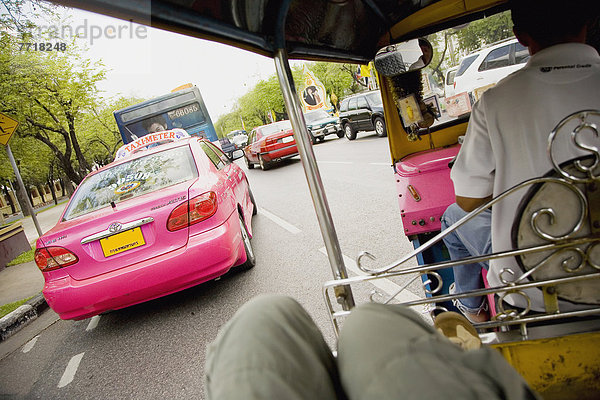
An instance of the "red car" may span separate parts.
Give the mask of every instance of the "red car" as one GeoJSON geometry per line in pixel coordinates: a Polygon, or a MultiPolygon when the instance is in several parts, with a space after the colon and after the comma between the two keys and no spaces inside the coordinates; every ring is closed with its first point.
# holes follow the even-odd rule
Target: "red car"
{"type": "Polygon", "coordinates": [[[254,169],[254,164],[258,163],[263,171],[270,168],[274,162],[275,162],[298,155],[298,151],[293,134],[293,130],[289,120],[285,120],[257,127],[249,134],[248,144],[244,149],[244,158],[249,169],[254,169]]]}

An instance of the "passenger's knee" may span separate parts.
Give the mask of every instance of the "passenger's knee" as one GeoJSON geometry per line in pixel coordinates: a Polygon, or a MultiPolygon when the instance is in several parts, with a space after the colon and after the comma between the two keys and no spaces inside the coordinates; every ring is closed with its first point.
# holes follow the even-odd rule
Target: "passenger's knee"
{"type": "Polygon", "coordinates": [[[297,301],[290,297],[276,294],[266,294],[264,295],[260,295],[250,300],[240,308],[236,314],[244,313],[249,315],[260,314],[262,318],[270,316],[277,319],[279,315],[288,315],[300,312],[304,312],[302,306],[297,301]]]}
{"type": "Polygon", "coordinates": [[[457,203],[452,203],[446,210],[442,216],[441,221],[441,229],[444,230],[465,216],[468,213],[462,209],[457,203]]]}

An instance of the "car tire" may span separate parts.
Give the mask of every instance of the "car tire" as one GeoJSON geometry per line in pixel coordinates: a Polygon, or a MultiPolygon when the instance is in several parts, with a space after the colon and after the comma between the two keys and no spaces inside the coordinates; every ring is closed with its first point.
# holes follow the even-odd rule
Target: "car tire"
{"type": "Polygon", "coordinates": [[[356,132],[351,125],[352,124],[346,123],[344,126],[345,135],[348,140],[352,140],[356,139],[356,132]]]}
{"type": "Polygon", "coordinates": [[[270,169],[270,165],[269,162],[265,161],[263,157],[260,154],[259,156],[259,162],[260,168],[264,171],[270,169]]]}
{"type": "Polygon", "coordinates": [[[252,216],[257,215],[257,210],[258,210],[256,202],[252,192],[249,186],[248,185],[248,190],[251,203],[252,203],[253,207],[252,216]]]}
{"type": "Polygon", "coordinates": [[[236,267],[242,270],[248,270],[254,267],[256,263],[256,258],[252,247],[251,240],[249,235],[244,221],[241,215],[239,215],[240,226],[244,248],[246,255],[246,262],[236,267]]]}
{"type": "Polygon", "coordinates": [[[252,169],[254,168],[254,164],[250,162],[248,158],[244,155],[245,162],[248,169],[252,169]]]}
{"type": "Polygon", "coordinates": [[[387,133],[385,121],[381,117],[377,117],[374,119],[374,123],[375,131],[378,137],[383,137],[387,136],[387,133]]]}
{"type": "Polygon", "coordinates": [[[317,143],[317,139],[309,129],[309,133],[311,140],[311,142],[313,145],[317,143]]]}
{"type": "Polygon", "coordinates": [[[338,138],[342,138],[346,135],[345,134],[343,130],[341,130],[336,133],[338,138]]]}
{"type": "Polygon", "coordinates": [[[325,136],[322,136],[318,138],[319,142],[324,142],[325,140],[325,136]]]}

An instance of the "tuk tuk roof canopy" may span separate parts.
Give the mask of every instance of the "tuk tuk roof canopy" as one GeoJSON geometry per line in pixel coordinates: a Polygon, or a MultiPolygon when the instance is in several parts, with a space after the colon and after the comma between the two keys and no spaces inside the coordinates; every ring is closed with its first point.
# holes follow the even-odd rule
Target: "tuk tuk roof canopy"
{"type": "Polygon", "coordinates": [[[227,44],[267,56],[273,57],[275,50],[285,47],[290,58],[329,61],[338,61],[364,64],[373,59],[376,52],[386,44],[428,33],[439,28],[453,26],[477,17],[483,12],[495,13],[501,10],[506,0],[119,0],[51,0],[65,6],[79,8],[154,27],[227,44]]]}

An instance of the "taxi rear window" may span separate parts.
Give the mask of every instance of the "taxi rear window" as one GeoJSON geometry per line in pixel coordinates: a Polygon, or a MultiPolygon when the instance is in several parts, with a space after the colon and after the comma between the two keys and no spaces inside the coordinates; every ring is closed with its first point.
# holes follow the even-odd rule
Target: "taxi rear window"
{"type": "Polygon", "coordinates": [[[63,220],[69,220],[108,206],[113,202],[115,203],[168,187],[197,177],[198,173],[189,146],[182,146],[151,154],[123,163],[118,164],[89,177],[83,181],[71,200],[63,220]]]}

